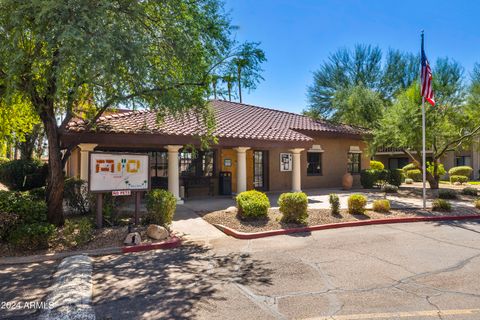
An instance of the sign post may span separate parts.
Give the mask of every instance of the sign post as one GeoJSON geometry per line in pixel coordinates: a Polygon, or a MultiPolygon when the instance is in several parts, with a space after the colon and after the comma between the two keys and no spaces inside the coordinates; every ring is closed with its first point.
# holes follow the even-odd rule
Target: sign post
{"type": "Polygon", "coordinates": [[[135,213],[134,220],[137,225],[139,221],[139,212],[140,208],[141,192],[150,190],[150,171],[149,156],[146,154],[122,153],[90,152],[89,159],[89,191],[93,193],[97,193],[96,220],[97,227],[102,227],[103,223],[102,209],[103,207],[103,193],[107,193],[111,192],[113,196],[128,196],[134,193],[135,209],[135,213]]]}

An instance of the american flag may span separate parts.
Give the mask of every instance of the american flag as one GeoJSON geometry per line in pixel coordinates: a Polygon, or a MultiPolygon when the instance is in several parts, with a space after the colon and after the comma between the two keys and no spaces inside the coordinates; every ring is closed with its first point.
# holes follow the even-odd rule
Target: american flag
{"type": "Polygon", "coordinates": [[[435,105],[434,94],[432,86],[432,74],[430,66],[424,50],[423,37],[422,34],[421,67],[421,94],[423,98],[433,106],[435,105]]]}

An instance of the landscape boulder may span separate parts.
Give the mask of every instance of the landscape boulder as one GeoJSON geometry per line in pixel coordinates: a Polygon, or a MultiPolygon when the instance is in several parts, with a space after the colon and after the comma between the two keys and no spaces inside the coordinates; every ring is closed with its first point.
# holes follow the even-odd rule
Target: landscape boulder
{"type": "Polygon", "coordinates": [[[124,241],[124,244],[127,245],[137,245],[141,243],[141,237],[139,233],[137,232],[132,232],[134,233],[129,233],[126,237],[124,241]]]}
{"type": "Polygon", "coordinates": [[[165,227],[153,224],[150,224],[147,228],[147,236],[153,239],[158,240],[164,240],[168,238],[169,234],[168,230],[165,227]]]}

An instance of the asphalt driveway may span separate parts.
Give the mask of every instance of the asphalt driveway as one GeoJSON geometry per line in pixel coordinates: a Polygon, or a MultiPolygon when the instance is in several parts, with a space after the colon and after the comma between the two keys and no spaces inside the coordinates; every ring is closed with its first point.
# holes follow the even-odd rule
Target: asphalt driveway
{"type": "Polygon", "coordinates": [[[95,257],[94,268],[94,306],[98,319],[303,319],[307,318],[334,319],[480,319],[480,224],[476,222],[457,223],[422,223],[372,226],[331,230],[288,236],[281,236],[246,241],[223,237],[209,240],[209,246],[197,241],[171,251],[155,251],[118,256],[95,257]]]}

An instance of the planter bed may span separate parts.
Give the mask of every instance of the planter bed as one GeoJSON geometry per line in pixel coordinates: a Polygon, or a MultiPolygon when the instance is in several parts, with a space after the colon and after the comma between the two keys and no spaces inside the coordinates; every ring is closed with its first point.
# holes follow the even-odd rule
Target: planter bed
{"type": "MultiPolygon", "coordinates": [[[[95,229],[91,240],[84,245],[76,247],[67,247],[61,243],[58,238],[52,240],[48,249],[40,250],[34,250],[24,251],[17,249],[10,245],[5,243],[0,243],[0,257],[27,256],[31,255],[50,254],[65,252],[79,251],[108,248],[117,247],[124,247],[123,241],[124,241],[127,234],[128,228],[127,226],[117,226],[115,227],[107,227],[99,229],[95,229]]],[[[138,226],[133,228],[133,231],[139,232],[141,236],[142,244],[149,244],[158,242],[162,242],[165,240],[159,241],[149,238],[146,234],[146,226],[138,226]]]]}
{"type": "Polygon", "coordinates": [[[203,219],[214,225],[222,225],[240,232],[251,233],[266,231],[306,227],[309,226],[324,225],[343,222],[356,221],[413,217],[431,217],[454,216],[480,215],[480,210],[473,208],[457,208],[449,212],[443,212],[427,210],[411,209],[393,209],[388,213],[381,213],[370,210],[366,211],[365,215],[352,215],[348,214],[347,210],[340,210],[340,215],[332,215],[330,209],[308,209],[309,216],[306,224],[290,223],[285,223],[281,222],[281,214],[278,209],[269,209],[268,217],[260,220],[241,220],[236,213],[228,212],[223,210],[207,213],[203,212],[199,212],[203,219]]]}

